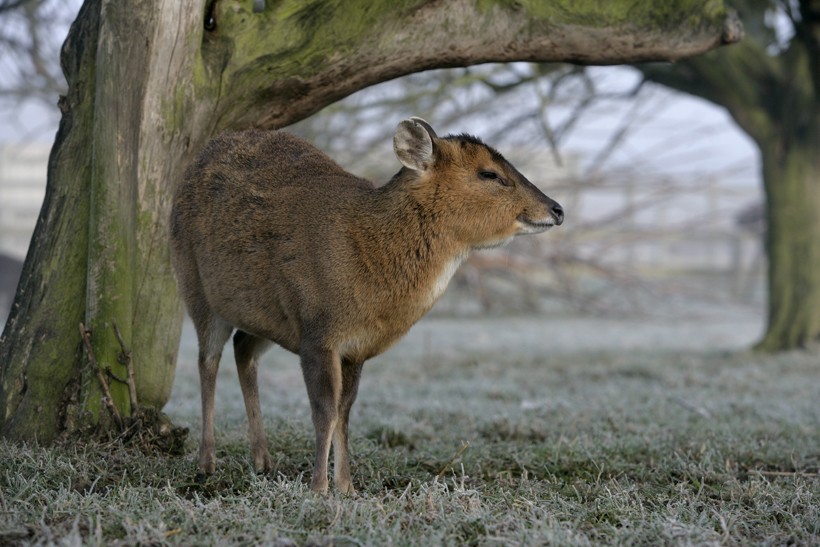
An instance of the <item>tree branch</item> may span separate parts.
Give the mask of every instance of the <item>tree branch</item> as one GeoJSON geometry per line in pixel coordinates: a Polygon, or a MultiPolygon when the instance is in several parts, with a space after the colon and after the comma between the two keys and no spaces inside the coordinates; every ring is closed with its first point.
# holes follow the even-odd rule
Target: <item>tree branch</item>
{"type": "Polygon", "coordinates": [[[743,29],[736,15],[719,4],[702,0],[670,0],[680,6],[665,9],[663,18],[647,4],[629,10],[629,19],[622,16],[623,2],[597,3],[594,14],[583,9],[561,10],[559,3],[477,3],[471,0],[455,0],[447,3],[416,1],[401,18],[389,4],[360,0],[346,3],[343,12],[329,3],[313,3],[298,9],[269,9],[260,14],[252,13],[249,5],[236,10],[234,4],[216,2],[215,15],[218,31],[206,34],[202,56],[214,90],[220,92],[217,130],[250,126],[280,127],[305,117],[326,105],[369,85],[421,70],[495,62],[520,61],[600,64],[681,59],[740,39],[743,29]],[[292,62],[280,62],[284,55],[292,62]]]}

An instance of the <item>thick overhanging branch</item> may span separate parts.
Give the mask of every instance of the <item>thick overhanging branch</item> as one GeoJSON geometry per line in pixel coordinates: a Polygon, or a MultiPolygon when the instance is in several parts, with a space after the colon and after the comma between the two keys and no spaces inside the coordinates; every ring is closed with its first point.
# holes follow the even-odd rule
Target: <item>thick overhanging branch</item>
{"type": "Polygon", "coordinates": [[[738,16],[717,0],[677,0],[661,3],[623,1],[602,2],[521,2],[458,0],[451,2],[416,1],[396,6],[394,2],[350,1],[341,6],[328,2],[279,2],[256,14],[250,3],[221,0],[214,5],[215,28],[204,36],[202,58],[212,86],[220,88],[217,129],[253,126],[278,127],[292,123],[349,94],[373,84],[418,71],[491,62],[525,61],[538,62],[572,62],[582,64],[618,64],[653,60],[676,61],[740,39],[743,33],[738,16]]]}

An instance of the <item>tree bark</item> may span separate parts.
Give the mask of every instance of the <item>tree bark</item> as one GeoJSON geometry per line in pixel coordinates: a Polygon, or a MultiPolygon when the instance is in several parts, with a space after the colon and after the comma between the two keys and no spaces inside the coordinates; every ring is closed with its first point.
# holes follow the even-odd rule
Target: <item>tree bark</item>
{"type": "Polygon", "coordinates": [[[807,346],[820,341],[820,213],[820,115],[806,121],[805,131],[794,131],[791,138],[773,138],[761,143],[763,177],[767,198],[767,230],[769,308],[767,332],[757,346],[762,351],[776,351],[807,346]]]}
{"type": "Polygon", "coordinates": [[[286,0],[271,3],[259,14],[248,0],[146,0],[138,3],[109,0],[86,0],[64,46],[62,62],[70,90],[61,102],[64,113],[49,163],[47,193],[10,316],[0,342],[0,426],[5,437],[49,442],[59,434],[106,421],[96,374],[84,354],[77,328],[82,321],[90,331],[97,365],[114,373],[108,376],[113,402],[124,417],[132,413],[126,387],[115,377],[124,377],[120,344],[114,333],[115,323],[132,355],[139,405],[160,409],[170,396],[181,322],[181,309],[168,259],[168,214],[175,185],[194,152],[219,131],[253,126],[273,128],[290,124],[351,93],[375,83],[425,69],[499,61],[570,61],[605,64],[657,59],[673,60],[740,39],[740,24],[719,0],[675,0],[662,4],[635,1],[521,2],[457,0],[453,2],[362,0],[341,3],[286,0]]]}
{"type": "Polygon", "coordinates": [[[49,159],[47,190],[8,320],[0,344],[2,431],[16,437],[31,440],[51,440],[63,425],[74,420],[79,380],[77,364],[82,356],[76,327],[84,318],[84,300],[88,242],[88,222],[93,114],[93,86],[99,18],[99,10],[92,5],[84,5],[66,40],[62,62],[65,74],[72,84],[61,102],[63,113],[55,143],[49,159]]]}

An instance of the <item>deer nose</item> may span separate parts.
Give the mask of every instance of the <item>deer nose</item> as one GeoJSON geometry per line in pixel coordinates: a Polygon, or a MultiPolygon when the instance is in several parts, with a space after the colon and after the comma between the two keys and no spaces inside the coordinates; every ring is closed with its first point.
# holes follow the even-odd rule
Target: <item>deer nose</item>
{"type": "Polygon", "coordinates": [[[564,218],[564,211],[562,207],[557,203],[553,203],[550,208],[550,210],[555,219],[556,225],[562,225],[564,218]]]}

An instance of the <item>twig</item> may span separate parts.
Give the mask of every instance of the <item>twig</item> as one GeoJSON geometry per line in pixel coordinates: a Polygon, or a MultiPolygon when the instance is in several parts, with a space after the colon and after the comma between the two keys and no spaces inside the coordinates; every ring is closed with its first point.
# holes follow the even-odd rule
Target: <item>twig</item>
{"type": "Polygon", "coordinates": [[[470,443],[467,441],[465,441],[462,447],[458,451],[447,463],[440,471],[436,477],[437,481],[441,479],[453,463],[470,447],[470,443]]]}
{"type": "Polygon", "coordinates": [[[408,482],[407,486],[397,501],[402,501],[406,496],[411,488],[412,484],[412,482],[408,482]]]}
{"type": "Polygon", "coordinates": [[[115,321],[113,324],[114,331],[121,348],[127,372],[127,383],[129,394],[132,414],[136,411],[138,404],[137,393],[136,389],[134,372],[132,363],[131,352],[127,350],[117,324],[115,321]]]}
{"type": "Polygon", "coordinates": [[[101,369],[96,360],[90,341],[91,332],[87,330],[81,321],[79,325],[81,337],[87,353],[89,361],[95,371],[103,393],[103,402],[111,412],[121,431],[123,427],[122,418],[117,408],[113,403],[113,399],[110,392],[109,385],[103,374],[101,369]]]}
{"type": "Polygon", "coordinates": [[[127,385],[127,379],[122,377],[121,377],[115,373],[113,371],[110,366],[106,366],[105,369],[106,374],[112,379],[122,384],[127,385]]]}

